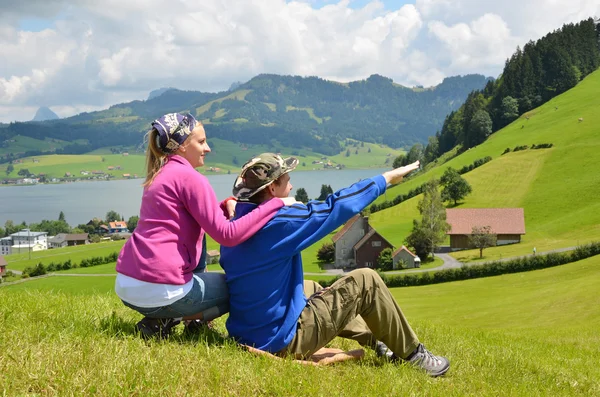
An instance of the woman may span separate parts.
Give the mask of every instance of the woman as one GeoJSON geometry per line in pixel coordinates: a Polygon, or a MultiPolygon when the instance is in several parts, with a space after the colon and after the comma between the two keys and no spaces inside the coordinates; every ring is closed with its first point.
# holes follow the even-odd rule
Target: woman
{"type": "Polygon", "coordinates": [[[205,155],[210,152],[203,126],[189,114],[170,113],[153,122],[152,128],[148,133],[147,172],[142,199],[139,222],[133,234],[121,250],[116,266],[117,274],[115,290],[125,305],[146,316],[136,326],[143,336],[168,336],[172,327],[182,320],[198,320],[207,322],[229,311],[228,292],[223,273],[205,273],[205,232],[223,246],[232,246],[245,241],[269,221],[284,204],[284,200],[278,199],[271,200],[263,205],[255,213],[230,223],[224,212],[228,198],[220,206],[207,178],[194,169],[204,165],[205,155]]]}

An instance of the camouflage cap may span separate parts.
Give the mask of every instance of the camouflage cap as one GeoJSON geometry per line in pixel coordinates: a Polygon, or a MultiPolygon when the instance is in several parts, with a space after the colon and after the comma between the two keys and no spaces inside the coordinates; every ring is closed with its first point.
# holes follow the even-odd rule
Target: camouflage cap
{"type": "Polygon", "coordinates": [[[293,157],[283,159],[280,155],[273,153],[263,153],[244,164],[240,173],[234,182],[233,191],[233,195],[240,200],[248,199],[271,184],[281,176],[295,169],[298,164],[298,159],[293,157]]]}

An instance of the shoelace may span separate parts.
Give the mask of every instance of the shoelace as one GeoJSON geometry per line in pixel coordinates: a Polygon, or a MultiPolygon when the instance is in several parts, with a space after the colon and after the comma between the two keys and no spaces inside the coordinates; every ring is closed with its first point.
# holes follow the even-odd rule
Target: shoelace
{"type": "Polygon", "coordinates": [[[437,366],[441,364],[441,360],[439,360],[436,356],[426,349],[423,349],[423,354],[424,356],[422,360],[428,365],[430,365],[437,366]]]}

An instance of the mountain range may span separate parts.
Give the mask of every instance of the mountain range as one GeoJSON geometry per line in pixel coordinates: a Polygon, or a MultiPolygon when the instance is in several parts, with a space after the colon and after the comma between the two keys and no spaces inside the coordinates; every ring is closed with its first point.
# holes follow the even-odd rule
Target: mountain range
{"type": "MultiPolygon", "coordinates": [[[[409,147],[415,143],[426,143],[428,137],[440,130],[446,115],[460,106],[471,91],[482,89],[491,78],[476,74],[446,78],[437,86],[426,88],[409,88],[395,83],[389,78],[374,74],[364,80],[342,83],[326,80],[316,77],[307,77],[261,74],[242,84],[233,84],[229,91],[211,93],[164,88],[151,92],[148,99],[114,105],[105,110],[81,114],[63,119],[24,123],[18,122],[0,126],[0,142],[18,135],[40,140],[49,139],[64,141],[63,148],[56,153],[77,154],[108,146],[139,147],[151,121],[167,112],[190,112],[204,123],[209,136],[246,144],[265,144],[275,148],[279,146],[311,149],[318,153],[328,154],[339,153],[341,149],[340,142],[347,138],[387,145],[394,148],[409,147]]],[[[35,150],[25,150],[30,156],[35,150]]]]}

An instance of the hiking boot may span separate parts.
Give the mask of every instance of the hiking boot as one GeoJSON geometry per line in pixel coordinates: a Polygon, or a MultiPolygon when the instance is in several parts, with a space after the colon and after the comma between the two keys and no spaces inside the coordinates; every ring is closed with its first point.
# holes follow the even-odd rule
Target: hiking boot
{"type": "Polygon", "coordinates": [[[143,319],[136,324],[136,328],[144,339],[148,339],[156,337],[160,339],[166,339],[171,333],[173,327],[179,324],[180,320],[168,319],[164,319],[144,317],[143,319]]]}
{"type": "Polygon", "coordinates": [[[417,367],[424,369],[430,376],[435,377],[443,375],[448,371],[450,364],[448,359],[444,357],[434,355],[425,348],[423,344],[419,344],[417,348],[410,356],[405,359],[405,361],[417,367]]]}
{"type": "Polygon", "coordinates": [[[376,345],[374,349],[377,356],[381,358],[383,358],[389,361],[397,361],[397,357],[384,343],[380,341],[376,341],[376,345]]]}
{"type": "Polygon", "coordinates": [[[212,321],[205,322],[201,320],[190,320],[185,323],[185,325],[184,332],[189,333],[197,333],[204,329],[208,329],[212,331],[213,327],[212,321]]]}

